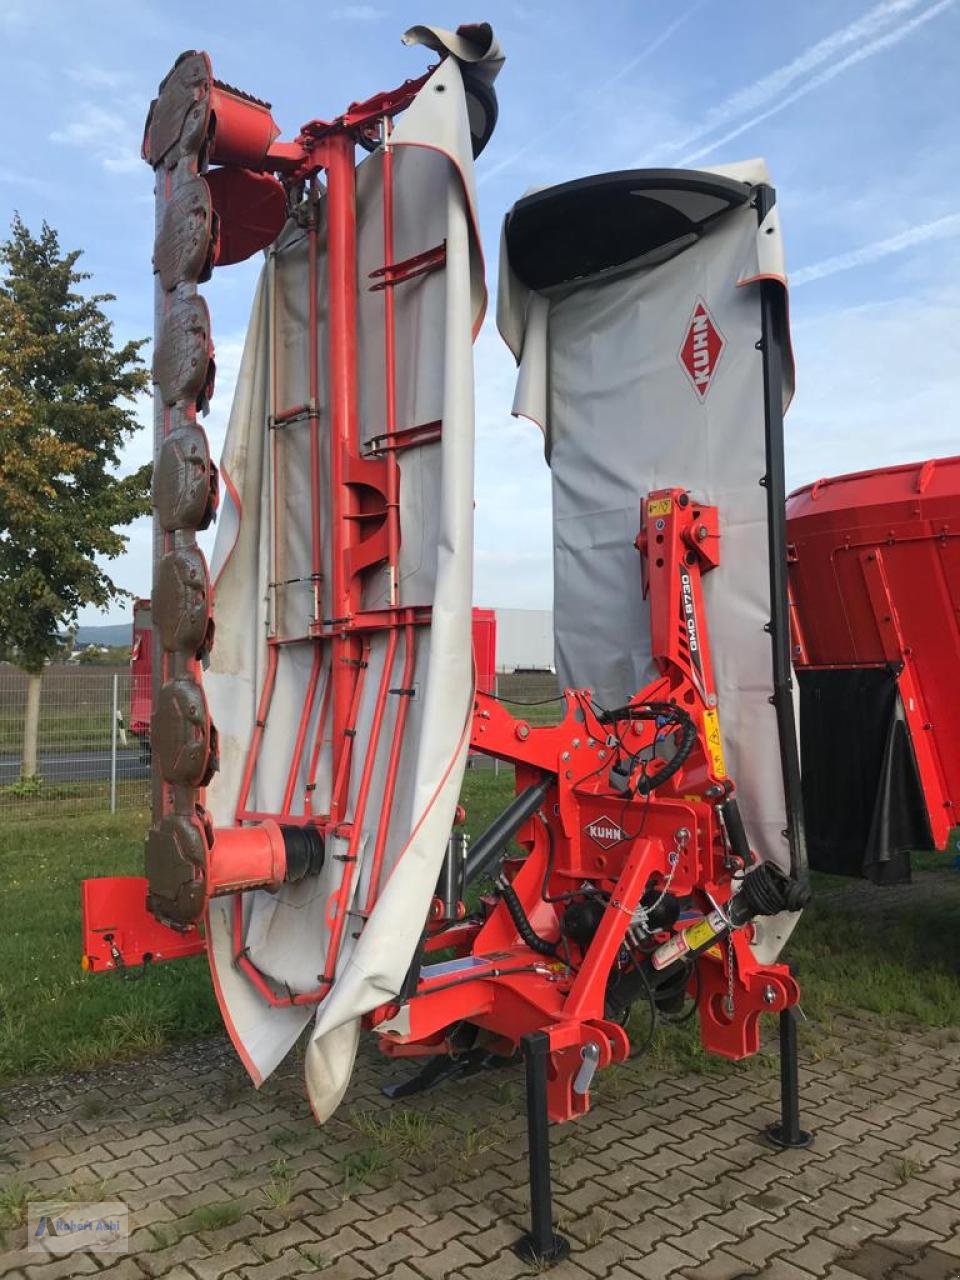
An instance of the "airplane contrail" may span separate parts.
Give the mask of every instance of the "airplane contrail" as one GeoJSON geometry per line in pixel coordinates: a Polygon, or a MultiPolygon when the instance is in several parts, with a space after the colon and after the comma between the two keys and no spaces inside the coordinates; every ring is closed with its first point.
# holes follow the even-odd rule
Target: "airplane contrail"
{"type": "MultiPolygon", "coordinates": [[[[741,122],[734,128],[684,156],[678,163],[683,166],[701,158],[763,121],[785,109],[800,98],[820,87],[851,67],[900,42],[914,31],[956,3],[956,0],[939,0],[935,4],[888,32],[860,45],[851,53],[827,66],[787,95],[776,100],[766,109],[741,122]]],[[[901,0],[898,9],[915,8],[917,4],[912,0],[901,0]]],[[[699,137],[705,137],[709,130],[705,129],[698,132],[699,137]]],[[[774,79],[778,73],[774,73],[768,80],[774,79]]]]}
{"type": "Polygon", "coordinates": [[[604,88],[618,82],[645,61],[672,37],[675,32],[708,3],[708,0],[699,0],[676,18],[648,45],[640,53],[618,69],[615,73],[606,80],[604,88]]]}
{"type": "MultiPolygon", "coordinates": [[[[699,0],[676,18],[637,55],[622,66],[604,82],[604,87],[617,83],[664,45],[676,31],[709,2],[709,0],[699,0]]],[[[483,184],[513,164],[533,148],[542,146],[542,140],[538,138],[525,144],[490,168],[483,171],[478,175],[477,182],[478,186],[483,184]]],[[[554,128],[581,113],[581,106],[576,106],[554,118],[551,123],[554,128]]]]}
{"type": "Polygon", "coordinates": [[[789,279],[791,288],[799,287],[811,282],[822,279],[843,271],[866,265],[924,243],[941,240],[960,235],[960,213],[954,213],[932,221],[909,228],[900,234],[867,244],[851,251],[825,259],[790,274],[789,279]]]}
{"type": "Polygon", "coordinates": [[[919,7],[926,0],[884,0],[855,21],[833,32],[810,47],[792,60],[736,92],[709,110],[688,133],[665,144],[664,151],[678,151],[725,127],[747,113],[758,110],[777,97],[797,80],[823,67],[845,48],[874,37],[892,22],[919,7]]]}

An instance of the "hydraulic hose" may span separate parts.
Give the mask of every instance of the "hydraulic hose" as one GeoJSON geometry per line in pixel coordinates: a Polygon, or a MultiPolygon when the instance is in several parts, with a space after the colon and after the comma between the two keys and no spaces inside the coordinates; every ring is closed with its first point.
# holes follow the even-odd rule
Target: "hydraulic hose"
{"type": "Polygon", "coordinates": [[[539,808],[555,780],[553,775],[549,775],[540,782],[532,785],[517,795],[513,801],[490,825],[471,846],[466,862],[465,883],[469,883],[489,870],[502,854],[506,846],[522,825],[539,808]]]}
{"type": "Polygon", "coordinates": [[[740,811],[737,800],[734,796],[730,796],[716,807],[732,851],[745,867],[750,865],[753,857],[740,811]]]}
{"type": "Polygon", "coordinates": [[[685,716],[680,725],[681,735],[680,742],[674,755],[661,770],[651,777],[641,777],[636,786],[636,792],[640,795],[647,795],[665,782],[679,770],[688,758],[697,740],[697,731],[695,723],[689,716],[685,716]]]}
{"type": "Polygon", "coordinates": [[[519,898],[512,886],[502,875],[497,884],[498,889],[522,940],[529,948],[543,955],[553,957],[556,953],[556,945],[540,937],[535,931],[525,913],[519,898]]]}
{"type": "MultiPolygon", "coordinates": [[[[641,777],[635,788],[635,793],[645,797],[676,774],[689,757],[697,741],[697,726],[691,716],[682,708],[673,703],[659,702],[650,702],[604,712],[597,719],[602,723],[614,723],[619,720],[660,720],[674,723],[680,731],[680,740],[673,756],[657,773],[649,777],[641,777]]],[[[619,790],[625,792],[629,790],[629,779],[642,757],[638,753],[628,757],[611,771],[611,783],[619,790]]]]}

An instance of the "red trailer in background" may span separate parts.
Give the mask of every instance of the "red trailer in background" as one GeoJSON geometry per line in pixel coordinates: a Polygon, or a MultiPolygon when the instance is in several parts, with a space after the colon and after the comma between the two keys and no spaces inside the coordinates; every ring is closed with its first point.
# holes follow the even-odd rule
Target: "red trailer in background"
{"type": "MultiPolygon", "coordinates": [[[[150,759],[150,727],[152,692],[152,629],[151,602],[149,598],[139,598],[134,601],[130,668],[131,682],[129,717],[129,731],[141,743],[141,756],[145,761],[150,759]]],[[[492,609],[473,608],[472,630],[477,689],[482,692],[495,693],[496,677],[496,612],[492,609]]]]}
{"type": "Polygon", "coordinates": [[[496,613],[494,609],[473,608],[472,613],[472,637],[477,691],[493,694],[496,690],[496,651],[497,629],[496,613]]]}
{"type": "Polygon", "coordinates": [[[794,654],[799,686],[804,805],[811,866],[889,883],[909,878],[909,850],[946,847],[960,813],[960,460],[954,456],[822,480],[791,493],[786,506],[794,654]]]}
{"type": "Polygon", "coordinates": [[[148,761],[150,757],[150,724],[152,700],[152,627],[151,602],[149,598],[139,598],[134,601],[130,667],[131,680],[130,686],[129,727],[130,734],[139,740],[141,747],[141,758],[148,761]]]}

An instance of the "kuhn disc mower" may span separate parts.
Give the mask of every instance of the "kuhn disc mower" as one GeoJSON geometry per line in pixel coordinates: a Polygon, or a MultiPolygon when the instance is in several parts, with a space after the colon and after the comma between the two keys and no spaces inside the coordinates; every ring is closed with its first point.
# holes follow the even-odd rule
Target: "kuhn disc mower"
{"type": "Polygon", "coordinates": [[[215,80],[207,54],[183,54],[162,84],[148,120],[143,153],[156,172],[156,400],[153,718],[154,816],[146,847],[146,881],[88,881],[84,889],[86,962],[96,971],[206,948],[225,1024],[255,1083],[264,1080],[313,1020],[305,1062],[308,1094],[321,1121],[346,1090],[361,1028],[372,1030],[386,1056],[428,1058],[425,1069],[390,1089],[395,1097],[524,1050],[527,1066],[533,1223],[520,1251],[546,1262],[565,1253],[551,1226],[547,1126],[586,1112],[596,1072],[630,1055],[627,1017],[635,1003],[669,1017],[694,1000],[706,1048],[734,1060],[757,1051],[761,1013],[781,1014],[785,1114],[774,1141],[797,1146],[794,977],[775,957],[807,897],[787,617],[782,414],[792,384],[777,207],[760,163],[711,172],[638,170],[586,178],[521,199],[504,221],[499,323],[520,365],[516,410],[543,426],[554,485],[557,649],[564,716],[555,727],[534,727],[474,687],[471,664],[473,394],[471,348],[485,305],[472,169],[494,126],[500,50],[487,25],[452,32],[418,26],[404,38],[440,54],[425,74],[280,142],[268,105],[215,80]],[[219,476],[197,418],[214,391],[213,341],[200,285],[213,268],[266,251],[219,476]],[[514,765],[517,798],[469,848],[457,829],[459,785],[470,748],[514,765]],[[212,570],[195,542],[220,505],[212,570]]]}

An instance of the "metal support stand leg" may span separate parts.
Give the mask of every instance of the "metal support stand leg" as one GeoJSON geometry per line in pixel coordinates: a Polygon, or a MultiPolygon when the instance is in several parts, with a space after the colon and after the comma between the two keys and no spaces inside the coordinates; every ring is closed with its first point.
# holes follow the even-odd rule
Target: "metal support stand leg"
{"type": "Polygon", "coordinates": [[[529,1173],[531,1208],[531,1227],[514,1246],[515,1253],[524,1261],[545,1269],[568,1257],[570,1252],[569,1242],[553,1230],[548,1116],[547,1105],[547,1063],[549,1052],[549,1037],[545,1032],[539,1031],[525,1036],[522,1041],[526,1070],[526,1095],[529,1149],[529,1173]]]}
{"type": "Polygon", "coordinates": [[[795,1007],[789,1007],[781,1011],[779,1018],[780,1067],[781,1091],[781,1121],[767,1126],[766,1135],[771,1144],[780,1149],[807,1148],[813,1143],[813,1134],[800,1128],[797,1041],[797,1019],[795,1007]]]}

